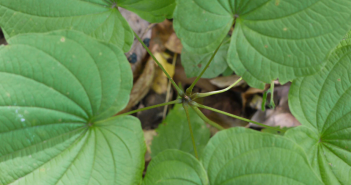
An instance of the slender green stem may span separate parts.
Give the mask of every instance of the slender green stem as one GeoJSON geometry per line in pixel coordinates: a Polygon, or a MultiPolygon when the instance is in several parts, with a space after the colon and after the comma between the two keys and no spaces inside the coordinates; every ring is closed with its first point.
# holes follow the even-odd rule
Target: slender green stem
{"type": "Polygon", "coordinates": [[[244,118],[229,113],[219,110],[199,104],[194,102],[194,105],[198,107],[206,109],[219,113],[235,118],[241,120],[248,122],[250,122],[260,126],[274,130],[279,131],[283,133],[285,133],[285,131],[281,129],[274,127],[273,127],[260,123],[244,118]]]}
{"type": "Polygon", "coordinates": [[[165,74],[167,77],[171,82],[174,87],[177,91],[180,96],[183,96],[184,94],[183,90],[177,86],[177,85],[172,78],[167,72],[164,68],[152,53],[149,49],[144,43],[138,35],[134,32],[134,34],[135,36],[142,45],[147,51],[153,59],[158,65],[165,74]]]}
{"type": "Polygon", "coordinates": [[[179,99],[169,102],[164,103],[151,106],[139,109],[125,113],[112,117],[108,118],[107,119],[95,122],[95,124],[97,124],[108,121],[112,120],[119,116],[126,115],[128,115],[142,111],[151,109],[164,106],[167,105],[175,104],[180,103],[182,102],[180,101],[182,100],[179,99]]]}
{"type": "Polygon", "coordinates": [[[210,64],[213,60],[219,49],[223,42],[221,42],[221,43],[215,51],[208,62],[205,67],[200,74],[191,85],[188,89],[187,87],[186,93],[189,97],[190,96],[195,85],[196,85],[198,81],[207,69],[208,68],[210,64]]]}
{"type": "Polygon", "coordinates": [[[193,145],[195,156],[198,160],[198,155],[196,145],[194,136],[190,120],[190,119],[188,108],[190,106],[184,103],[183,104],[184,110],[185,110],[188,122],[189,128],[190,133],[193,145]]]}
{"type": "MultiPolygon", "coordinates": [[[[164,102],[168,102],[171,95],[170,96],[171,92],[171,84],[172,83],[168,82],[167,86],[166,101],[164,102]]],[[[164,107],[163,114],[162,118],[165,119],[168,108],[168,105],[167,105],[164,107]]],[[[172,65],[172,66],[176,66],[175,65],[177,59],[177,55],[178,57],[177,53],[175,53],[173,58],[172,65]]],[[[165,125],[165,122],[164,123],[165,125]]]]}
{"type": "Polygon", "coordinates": [[[270,88],[271,96],[270,104],[270,108],[274,109],[275,108],[274,97],[274,84],[275,86],[274,81],[272,81],[271,84],[270,88]]]}
{"type": "Polygon", "coordinates": [[[195,93],[192,97],[193,100],[197,98],[201,98],[213,95],[218,94],[225,92],[229,90],[236,85],[243,79],[241,78],[239,79],[231,85],[230,86],[226,88],[221,90],[215,91],[204,93],[195,93]]]}
{"type": "Polygon", "coordinates": [[[208,118],[195,106],[191,106],[191,107],[197,114],[200,118],[212,126],[218,129],[219,130],[224,130],[224,128],[218,124],[214,122],[208,118]]]}

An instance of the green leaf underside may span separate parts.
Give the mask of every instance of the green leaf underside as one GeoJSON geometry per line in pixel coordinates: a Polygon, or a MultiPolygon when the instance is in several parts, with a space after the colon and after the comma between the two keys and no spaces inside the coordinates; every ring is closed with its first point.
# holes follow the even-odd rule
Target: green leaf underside
{"type": "MultiPolygon", "coordinates": [[[[187,119],[184,108],[181,104],[177,104],[169,113],[164,121],[165,125],[164,124],[160,124],[157,130],[158,135],[154,137],[152,142],[151,149],[151,156],[154,157],[163,151],[169,149],[177,149],[194,155],[194,150],[192,142],[188,124],[187,119]]],[[[210,137],[210,132],[203,120],[191,109],[189,109],[190,121],[192,125],[194,137],[198,153],[201,155],[201,152],[207,143],[210,137]]]]}
{"type": "Polygon", "coordinates": [[[145,147],[139,121],[135,118],[127,116],[119,117],[113,120],[95,125],[95,121],[106,119],[124,108],[128,102],[132,84],[132,76],[130,67],[122,51],[113,45],[100,43],[81,33],[72,31],[61,31],[45,34],[33,34],[19,35],[7,41],[11,45],[0,47],[0,108],[2,113],[0,117],[0,139],[2,143],[0,147],[0,184],[135,184],[140,182],[143,169],[145,147]]]}
{"type": "Polygon", "coordinates": [[[234,22],[234,17],[238,16],[228,52],[228,64],[233,70],[252,86],[263,89],[265,84],[277,78],[283,83],[298,77],[310,75],[319,71],[325,64],[324,59],[328,53],[343,37],[351,26],[351,14],[349,9],[351,2],[347,0],[338,0],[334,1],[324,0],[313,0],[309,1],[295,0],[278,1],[274,0],[263,0],[251,1],[247,0],[227,1],[210,1],[204,2],[200,0],[179,0],[174,15],[174,24],[175,30],[184,47],[188,52],[207,53],[215,50],[228,33],[234,22]]]}
{"type": "Polygon", "coordinates": [[[202,166],[196,158],[189,154],[178,150],[170,149],[162,152],[154,158],[152,160],[148,167],[146,175],[143,182],[143,185],[204,185],[209,185],[207,177],[206,172],[202,166]]]}
{"type": "MultiPolygon", "coordinates": [[[[47,0],[43,1],[39,0],[2,0],[0,3],[0,26],[3,30],[7,38],[23,33],[39,33],[63,29],[70,29],[80,31],[99,40],[114,44],[121,48],[126,52],[130,50],[134,38],[133,31],[116,7],[113,7],[114,1],[96,0],[47,0]]],[[[119,0],[117,4],[140,15],[143,18],[152,22],[159,22],[164,21],[165,17],[170,18],[172,14],[175,5],[174,0],[154,0],[154,3],[144,0],[119,0]]]]}
{"type": "Polygon", "coordinates": [[[351,41],[348,44],[344,43],[330,55],[325,68],[320,72],[313,76],[300,78],[293,82],[290,90],[289,99],[290,108],[295,116],[305,127],[293,129],[286,134],[292,138],[305,149],[311,163],[313,167],[322,178],[325,184],[351,184],[351,121],[351,72],[351,41]]]}
{"type": "MultiPolygon", "coordinates": [[[[195,77],[200,74],[202,70],[203,70],[210,59],[214,52],[214,51],[204,54],[198,54],[191,52],[189,52],[184,49],[182,52],[181,59],[185,72],[188,78],[195,77]]],[[[230,38],[228,37],[227,37],[215,56],[212,61],[208,68],[202,76],[202,78],[213,78],[218,76],[224,72],[228,67],[227,60],[227,55],[230,42],[230,38]]]]}
{"type": "Polygon", "coordinates": [[[207,172],[209,179],[211,185],[254,184],[265,184],[269,185],[276,184],[292,184],[290,185],[304,184],[308,185],[315,184],[322,184],[309,165],[305,154],[299,146],[281,136],[263,133],[243,128],[233,128],[217,133],[209,142],[204,150],[200,160],[207,172]]]}

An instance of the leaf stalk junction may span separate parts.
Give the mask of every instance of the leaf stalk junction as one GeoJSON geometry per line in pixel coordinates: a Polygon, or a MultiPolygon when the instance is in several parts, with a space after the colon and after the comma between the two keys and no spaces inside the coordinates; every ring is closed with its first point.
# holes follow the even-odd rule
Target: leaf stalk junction
{"type": "MultiPolygon", "coordinates": [[[[176,100],[164,103],[135,110],[119,115],[118,116],[124,115],[128,115],[142,111],[154,108],[168,105],[177,104],[181,103],[185,110],[187,117],[195,155],[198,159],[198,155],[196,147],[195,140],[190,121],[189,116],[188,108],[191,107],[197,114],[202,120],[219,130],[224,130],[224,128],[211,120],[204,115],[199,108],[210,110],[227,116],[241,120],[246,122],[250,122],[257,125],[284,133],[285,131],[279,128],[273,127],[257,122],[238,116],[216,109],[200,104],[194,101],[195,99],[209,96],[225,92],[229,90],[240,82],[242,78],[239,79],[233,83],[233,84],[226,88],[221,90],[204,93],[193,93],[192,90],[211,63],[223,42],[219,45],[213,54],[208,62],[205,67],[194,81],[189,88],[186,89],[185,94],[180,86],[178,86],[165,69],[148,48],[138,35],[134,31],[134,34],[137,39],[142,45],[165,74],[177,92],[179,97],[176,100]]],[[[115,117],[110,118],[114,119],[115,117]]]]}

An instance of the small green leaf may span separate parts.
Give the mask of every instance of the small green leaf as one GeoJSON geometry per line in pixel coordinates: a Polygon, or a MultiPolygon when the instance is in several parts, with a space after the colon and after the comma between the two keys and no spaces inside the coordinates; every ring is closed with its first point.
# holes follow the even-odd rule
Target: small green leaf
{"type": "Polygon", "coordinates": [[[289,95],[289,100],[290,108],[293,114],[305,127],[293,129],[287,133],[292,138],[305,149],[311,163],[316,171],[322,178],[325,184],[351,184],[351,162],[350,158],[351,154],[351,97],[351,42],[348,42],[331,53],[324,69],[320,72],[312,76],[297,79],[292,84],[289,95]]]}
{"type": "MultiPolygon", "coordinates": [[[[154,157],[163,151],[169,149],[177,149],[194,155],[194,150],[192,142],[187,119],[184,108],[181,104],[177,104],[169,113],[164,121],[165,124],[160,124],[157,130],[158,135],[154,137],[152,142],[151,149],[151,156],[154,157]]],[[[210,132],[203,120],[193,111],[193,109],[189,108],[190,119],[194,134],[196,146],[199,154],[201,157],[201,152],[207,143],[210,137],[210,132]]]]}
{"type": "Polygon", "coordinates": [[[209,185],[206,172],[203,167],[196,158],[189,154],[178,150],[170,149],[171,150],[166,150],[157,155],[151,162],[148,167],[146,175],[143,182],[143,185],[195,185],[193,184],[202,185],[209,185]]]}
{"type": "Polygon", "coordinates": [[[115,114],[126,106],[132,86],[132,75],[131,70],[122,50],[113,45],[101,43],[81,33],[73,31],[61,31],[45,34],[31,34],[19,35],[8,40],[9,45],[0,47],[0,107],[1,111],[0,120],[0,184],[41,184],[45,185],[58,184],[140,184],[144,163],[145,147],[142,130],[138,119],[128,116],[121,116],[109,121],[101,121],[115,114]]]}
{"type": "Polygon", "coordinates": [[[178,0],[174,15],[174,26],[177,34],[187,52],[206,53],[214,51],[226,36],[235,23],[228,54],[228,65],[251,86],[263,89],[265,83],[269,83],[278,78],[281,83],[285,83],[298,77],[306,76],[319,72],[325,64],[324,59],[330,50],[334,48],[351,27],[351,13],[349,9],[351,1],[347,0],[306,0],[257,0],[253,1],[247,0],[228,1],[178,0]]]}
{"type": "Polygon", "coordinates": [[[211,185],[254,184],[270,185],[275,184],[290,184],[294,185],[299,184],[312,185],[323,184],[314,173],[310,166],[303,150],[295,143],[281,136],[263,133],[243,128],[232,128],[218,133],[209,141],[204,150],[200,160],[206,169],[209,179],[211,185]]]}
{"type": "Polygon", "coordinates": [[[121,7],[129,10],[136,13],[142,18],[150,22],[162,22],[165,18],[170,19],[173,17],[173,12],[176,5],[175,0],[117,0],[117,5],[121,7]]]}
{"type": "MultiPolygon", "coordinates": [[[[198,76],[205,67],[208,62],[212,56],[214,52],[214,51],[204,54],[197,54],[193,52],[189,52],[184,49],[183,49],[181,57],[182,64],[184,68],[186,74],[188,78],[194,77],[198,76]]],[[[228,67],[227,60],[227,55],[230,42],[230,37],[227,37],[215,56],[212,61],[208,68],[202,76],[202,78],[213,78],[218,76],[224,72],[228,67]]],[[[229,68],[231,72],[232,74],[232,70],[229,68]]]]}

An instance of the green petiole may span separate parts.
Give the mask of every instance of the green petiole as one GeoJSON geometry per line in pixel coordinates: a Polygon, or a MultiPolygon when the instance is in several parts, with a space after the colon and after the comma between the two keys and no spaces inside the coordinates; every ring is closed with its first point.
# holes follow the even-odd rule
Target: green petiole
{"type": "Polygon", "coordinates": [[[204,93],[196,93],[191,96],[191,97],[193,100],[197,98],[201,98],[213,95],[218,94],[225,92],[229,90],[236,85],[243,79],[241,78],[239,79],[231,85],[230,86],[226,88],[221,90],[215,91],[204,93]]]}
{"type": "Polygon", "coordinates": [[[185,110],[188,122],[189,128],[190,133],[193,145],[195,156],[198,160],[198,155],[196,145],[194,136],[190,120],[189,112],[188,109],[189,105],[185,103],[183,103],[184,110],[185,110]]]}
{"type": "Polygon", "coordinates": [[[224,42],[222,42],[215,51],[206,65],[205,68],[201,71],[200,75],[198,75],[194,82],[193,82],[189,88],[187,88],[186,93],[189,97],[190,96],[194,87],[197,83],[198,81],[207,69],[208,68],[210,64],[213,60],[219,49],[223,43],[224,42]]]}
{"type": "Polygon", "coordinates": [[[241,120],[248,122],[250,122],[263,127],[265,128],[269,128],[273,130],[279,131],[283,133],[285,133],[285,130],[280,129],[275,127],[273,127],[257,122],[251,120],[238,116],[232,114],[219,110],[199,104],[195,102],[193,102],[193,105],[198,107],[213,111],[225,115],[241,120]]]}
{"type": "Polygon", "coordinates": [[[179,99],[176,100],[164,103],[151,106],[139,109],[125,113],[112,117],[111,117],[107,119],[95,122],[95,124],[97,124],[108,121],[112,120],[119,116],[126,115],[128,115],[136,113],[142,111],[151,109],[164,106],[166,105],[170,105],[174,104],[181,103],[181,100],[179,99]]]}
{"type": "Polygon", "coordinates": [[[224,130],[224,128],[218,124],[214,122],[208,118],[200,111],[198,107],[194,106],[191,106],[191,107],[203,121],[207,122],[207,123],[216,128],[219,130],[224,130]]]}

